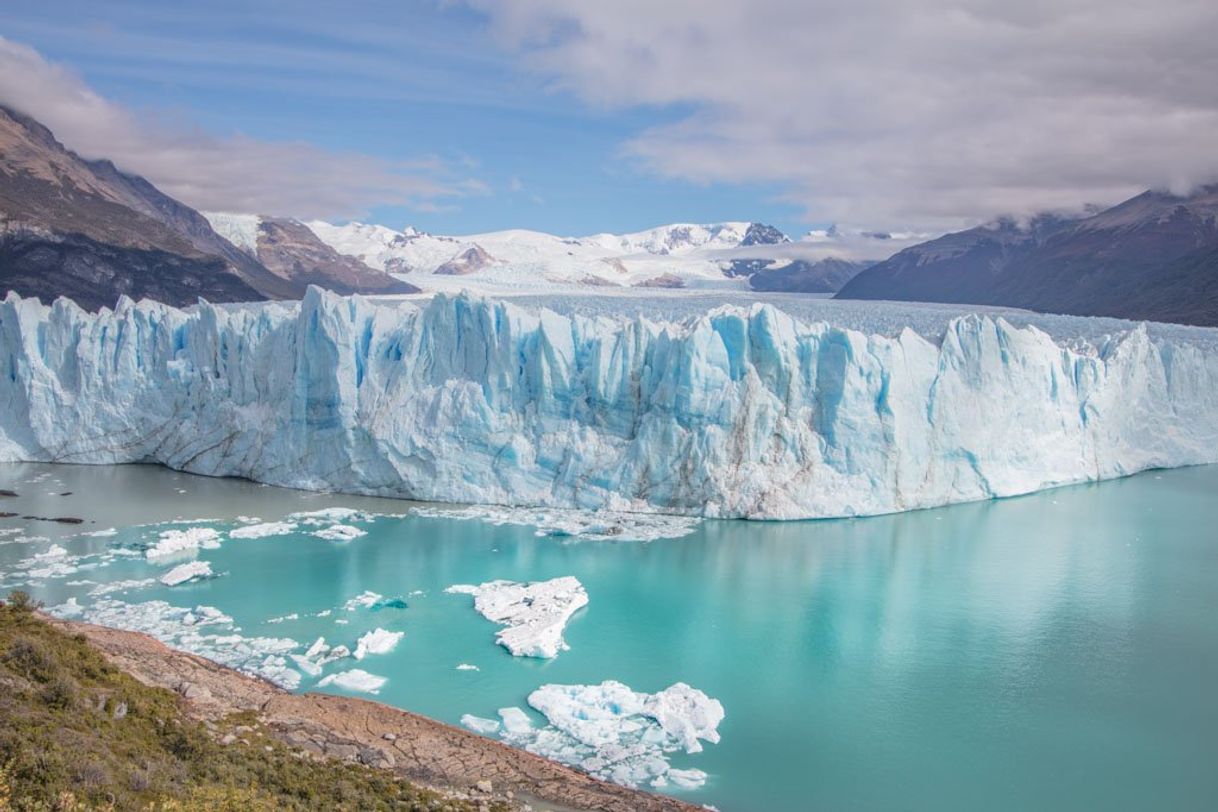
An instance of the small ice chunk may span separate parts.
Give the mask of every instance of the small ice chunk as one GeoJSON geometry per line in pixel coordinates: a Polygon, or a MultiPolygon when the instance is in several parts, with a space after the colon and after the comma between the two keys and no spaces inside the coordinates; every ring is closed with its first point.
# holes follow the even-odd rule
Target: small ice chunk
{"type": "Polygon", "coordinates": [[[383,654],[391,652],[402,638],[405,633],[388,631],[382,628],[377,628],[359,638],[353,655],[356,660],[362,660],[367,654],[383,654]]]}
{"type": "Polygon", "coordinates": [[[78,617],[83,613],[84,609],[79,603],[76,597],[71,597],[61,604],[49,608],[48,612],[56,617],[67,618],[78,617]]]}
{"type": "Polygon", "coordinates": [[[366,535],[366,531],[360,529],[356,527],[348,525],[337,524],[312,532],[311,535],[320,538],[331,541],[340,542],[347,542],[366,535]]]}
{"type": "Polygon", "coordinates": [[[463,671],[476,671],[480,670],[478,666],[471,664],[465,663],[461,663],[456,666],[456,670],[463,671]]]}
{"type": "Polygon", "coordinates": [[[210,563],[203,561],[192,561],[174,567],[160,577],[160,583],[167,586],[176,586],[196,579],[209,578],[213,575],[210,563]]]}
{"type": "Polygon", "coordinates": [[[497,634],[497,641],[515,655],[554,659],[558,652],[569,648],[561,636],[572,614],[588,603],[588,596],[581,583],[572,575],[540,582],[520,583],[499,580],[484,583],[478,586],[462,585],[450,586],[444,591],[455,594],[472,594],[475,598],[475,609],[488,620],[507,626],[497,634]]]}
{"type": "Polygon", "coordinates": [[[333,685],[348,691],[376,694],[387,681],[384,677],[371,674],[361,669],[353,669],[326,676],[317,684],[322,687],[333,685]]]}
{"type": "Polygon", "coordinates": [[[477,733],[484,735],[490,735],[498,732],[500,728],[500,723],[496,720],[479,717],[470,714],[466,714],[461,717],[460,721],[463,726],[477,733]]]}

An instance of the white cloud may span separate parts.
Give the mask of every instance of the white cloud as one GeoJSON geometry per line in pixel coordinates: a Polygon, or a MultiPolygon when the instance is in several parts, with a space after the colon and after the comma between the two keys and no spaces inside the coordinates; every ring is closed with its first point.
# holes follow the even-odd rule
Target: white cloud
{"type": "Polygon", "coordinates": [[[852,2],[769,0],[523,0],[511,3],[469,0],[488,15],[500,39],[532,68],[593,105],[654,106],[688,112],[676,121],[641,132],[625,148],[659,174],[703,182],[776,182],[816,222],[834,221],[878,228],[947,229],[1004,214],[1079,207],[1088,202],[1113,202],[1150,186],[1182,188],[1218,178],[1218,81],[1218,4],[1210,0],[1028,0],[856,0],[852,2]]]}
{"type": "Polygon", "coordinates": [[[168,194],[198,209],[251,212],[307,218],[359,216],[376,205],[407,205],[422,211],[435,210],[462,196],[486,193],[486,187],[477,180],[457,177],[446,163],[432,156],[409,162],[396,162],[361,154],[332,152],[304,142],[269,142],[238,134],[219,136],[170,118],[138,114],[97,94],[74,72],[48,60],[31,47],[0,37],[0,101],[28,114],[49,127],[63,144],[87,158],[110,158],[121,169],[144,176],[168,194]]]}

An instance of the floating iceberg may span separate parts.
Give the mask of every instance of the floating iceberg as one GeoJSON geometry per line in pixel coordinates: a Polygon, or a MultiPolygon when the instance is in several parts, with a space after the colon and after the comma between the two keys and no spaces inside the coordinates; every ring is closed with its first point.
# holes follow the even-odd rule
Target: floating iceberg
{"type": "Polygon", "coordinates": [[[371,674],[361,669],[354,669],[329,675],[319,681],[318,686],[322,687],[333,685],[348,691],[376,694],[387,681],[384,677],[371,674]]]}
{"type": "Polygon", "coordinates": [[[157,541],[145,551],[146,558],[150,560],[176,557],[180,555],[195,555],[199,549],[212,549],[220,547],[220,535],[215,529],[204,527],[191,527],[184,529],[172,529],[161,532],[157,541]]]}
{"type": "Polygon", "coordinates": [[[497,734],[508,743],[577,767],[603,779],[630,786],[648,783],[658,788],[670,783],[683,788],[697,788],[706,780],[706,773],[695,769],[672,769],[667,755],[680,751],[695,753],[702,751],[702,741],[719,742],[718,727],[725,715],[721,703],[681,682],[655,694],[638,693],[618,681],[607,681],[599,685],[544,685],[528,696],[529,705],[544,715],[549,724],[536,728],[525,712],[518,708],[500,709],[498,721],[467,715],[460,720],[465,727],[485,735],[497,734]]]}
{"type": "Polygon", "coordinates": [[[160,583],[167,586],[176,586],[194,580],[213,577],[210,563],[201,561],[192,561],[172,568],[159,578],[160,583]]]}
{"type": "Polygon", "coordinates": [[[288,534],[294,531],[298,525],[292,522],[284,522],[280,521],[252,524],[236,528],[229,532],[229,537],[235,539],[257,539],[288,534]]]}
{"type": "Polygon", "coordinates": [[[476,585],[453,585],[444,590],[452,594],[469,594],[475,597],[475,609],[487,619],[505,626],[497,635],[497,641],[515,656],[555,658],[558,652],[569,648],[561,636],[572,614],[588,603],[588,595],[576,577],[566,576],[541,582],[521,583],[499,580],[476,585]]]}
{"type": "Polygon", "coordinates": [[[352,656],[357,660],[361,660],[369,654],[383,654],[391,652],[404,636],[404,632],[393,632],[378,628],[365,634],[359,638],[354,652],[352,656]]]}
{"type": "Polygon", "coordinates": [[[302,488],[453,502],[776,519],[866,515],[1023,493],[1055,485],[1120,476],[1144,469],[1218,462],[1218,333],[1212,330],[1016,314],[924,318],[916,305],[781,305],[720,306],[602,302],[524,306],[470,296],[437,296],[425,303],[377,303],[310,290],[301,302],[178,308],[122,299],[114,312],[87,313],[65,299],[48,306],[10,294],[0,307],[0,460],[99,463],[154,461],[182,470],[302,488]]]}
{"type": "Polygon", "coordinates": [[[360,529],[353,526],[337,524],[318,530],[312,532],[311,535],[320,538],[332,541],[343,542],[350,541],[366,535],[366,531],[360,529]]]}

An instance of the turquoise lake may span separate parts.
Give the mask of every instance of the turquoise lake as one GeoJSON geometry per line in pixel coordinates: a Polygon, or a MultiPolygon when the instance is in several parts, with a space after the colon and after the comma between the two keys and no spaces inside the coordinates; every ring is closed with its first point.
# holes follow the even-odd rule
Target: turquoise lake
{"type": "MultiPolygon", "coordinates": [[[[1218,466],[1159,472],[1010,499],[866,519],[783,523],[704,521],[689,536],[645,542],[585,541],[536,535],[533,527],[448,518],[377,516],[358,524],[367,535],[340,544],[301,532],[259,539],[229,539],[198,554],[220,577],[174,587],[149,585],[111,596],[133,603],[158,600],[185,607],[211,605],[231,616],[244,635],[347,643],[375,627],[406,633],[392,653],[365,657],[357,666],[389,680],[374,698],[457,725],[463,714],[491,717],[545,683],[584,684],[614,679],[647,693],[684,681],[723,703],[722,742],[671,759],[674,766],[707,771],[705,786],[673,794],[726,811],[813,810],[1216,809],[1218,801],[1218,466]],[[572,575],[582,581],[590,600],[565,629],[569,649],[550,661],[513,657],[493,641],[497,627],[474,611],[469,596],[444,593],[449,585],[502,579],[532,581],[572,575]],[[404,599],[408,607],[349,612],[335,610],[364,590],[404,599]]],[[[206,479],[143,466],[99,467],[0,464],[0,486],[20,494],[0,499],[0,509],[20,516],[0,519],[0,583],[27,587],[50,607],[73,597],[87,607],[98,584],[157,576],[167,567],[107,551],[137,549],[170,525],[140,526],[183,518],[228,532],[239,515],[274,521],[294,512],[341,505],[378,514],[403,514],[411,503],[281,490],[239,481],[206,479]],[[32,576],[23,563],[56,545],[106,566],[32,576]],[[86,524],[73,526],[19,518],[23,515],[82,517],[86,524]],[[112,527],[113,536],[81,536],[112,527]]]]}

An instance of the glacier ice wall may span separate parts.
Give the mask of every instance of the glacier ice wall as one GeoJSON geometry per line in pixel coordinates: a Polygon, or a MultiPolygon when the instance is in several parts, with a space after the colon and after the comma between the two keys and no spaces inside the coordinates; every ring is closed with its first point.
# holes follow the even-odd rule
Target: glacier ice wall
{"type": "Polygon", "coordinates": [[[1212,346],[1154,336],[1142,326],[1100,341],[1060,344],[1038,329],[978,315],[953,319],[936,342],[907,329],[892,337],[797,321],[773,306],[721,307],[683,320],[567,315],[468,296],[440,296],[418,306],[339,297],[312,289],[301,303],[178,308],[132,301],[92,316],[64,299],[49,307],[11,295],[0,304],[0,459],[88,463],[156,462],[195,473],[244,477],[278,485],[444,501],[580,507],[780,519],[874,514],[1026,492],[1065,483],[1119,476],[1144,469],[1218,461],[1218,354],[1212,346]]]}

